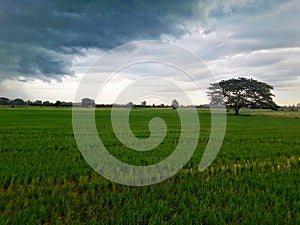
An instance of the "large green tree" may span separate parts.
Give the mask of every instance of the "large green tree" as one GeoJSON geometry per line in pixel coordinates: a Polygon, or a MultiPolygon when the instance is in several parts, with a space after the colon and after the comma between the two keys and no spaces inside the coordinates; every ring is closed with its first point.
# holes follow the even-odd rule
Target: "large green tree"
{"type": "Polygon", "coordinates": [[[210,84],[209,90],[209,95],[211,99],[211,104],[215,105],[218,104],[224,104],[228,110],[233,109],[235,113],[235,115],[239,115],[239,110],[243,107],[258,108],[262,108],[277,109],[278,107],[275,103],[272,98],[274,95],[270,92],[273,90],[273,86],[253,79],[249,79],[241,77],[236,79],[234,78],[227,80],[223,80],[217,83],[210,84]]]}

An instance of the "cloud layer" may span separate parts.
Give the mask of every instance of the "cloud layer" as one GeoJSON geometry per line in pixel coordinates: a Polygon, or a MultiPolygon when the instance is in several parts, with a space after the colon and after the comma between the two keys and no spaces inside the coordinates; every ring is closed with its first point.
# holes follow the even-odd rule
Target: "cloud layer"
{"type": "Polygon", "coordinates": [[[295,28],[297,22],[294,17],[299,11],[299,7],[296,1],[286,1],[283,5],[282,1],[256,0],[190,0],[156,1],[122,0],[111,1],[101,0],[97,1],[93,0],[86,1],[80,0],[70,2],[65,1],[33,0],[27,1],[18,0],[14,1],[2,1],[0,9],[0,81],[9,78],[17,78],[21,76],[27,79],[36,78],[44,80],[54,79],[60,81],[64,75],[73,75],[72,65],[75,55],[83,55],[89,48],[107,50],[122,44],[132,41],[148,39],[176,39],[199,30],[205,35],[217,29],[223,40],[218,39],[218,49],[206,49],[201,55],[214,52],[210,57],[215,58],[219,55],[230,54],[232,50],[243,51],[252,47],[258,49],[263,46],[267,48],[276,47],[289,47],[299,44],[300,34],[295,28]],[[291,7],[294,9],[294,13],[290,13],[291,7]],[[286,46],[288,42],[290,46],[286,46]]]}
{"type": "MultiPolygon", "coordinates": [[[[208,66],[218,79],[225,79],[235,76],[248,76],[267,82],[275,86],[275,90],[286,91],[283,95],[288,96],[288,91],[293,89],[293,94],[300,84],[299,64],[300,52],[300,30],[297,25],[300,20],[300,5],[298,0],[210,0],[186,0],[160,1],[118,0],[114,1],[98,0],[80,1],[18,0],[13,1],[3,0],[0,6],[0,83],[1,95],[35,98],[42,98],[57,99],[58,88],[75,91],[78,79],[92,61],[105,52],[119,45],[134,41],[149,39],[161,40],[173,42],[188,48],[204,59],[208,66]],[[68,77],[74,75],[79,77],[68,77]]],[[[153,72],[153,65],[150,70],[143,66],[136,74],[141,75],[153,72]]],[[[173,73],[171,78],[181,79],[173,73]]],[[[138,49],[128,49],[128,52],[138,51],[138,49]]],[[[150,57],[153,53],[151,48],[148,53],[150,57]]],[[[191,69],[198,70],[192,64],[191,69]]],[[[135,75],[131,70],[131,78],[135,75]]]]}
{"type": "Polygon", "coordinates": [[[130,41],[146,39],[159,39],[164,35],[179,37],[189,32],[193,24],[205,24],[209,10],[214,1],[194,0],[183,1],[179,0],[171,1],[128,1],[107,1],[103,0],[97,1],[58,1],[36,0],[24,1],[18,0],[16,1],[2,1],[0,10],[0,79],[22,76],[27,78],[54,79],[60,80],[61,76],[74,74],[71,68],[73,56],[77,54],[82,54],[82,50],[92,48],[109,49],[130,41]]]}

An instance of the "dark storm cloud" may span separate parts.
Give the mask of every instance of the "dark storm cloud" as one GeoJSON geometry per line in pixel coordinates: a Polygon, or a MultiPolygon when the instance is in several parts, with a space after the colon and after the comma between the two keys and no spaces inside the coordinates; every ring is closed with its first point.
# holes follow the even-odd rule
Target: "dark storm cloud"
{"type": "Polygon", "coordinates": [[[0,12],[0,80],[21,76],[30,78],[35,77],[46,80],[53,78],[58,80],[65,75],[72,75],[71,67],[74,54],[81,54],[83,49],[94,48],[109,49],[130,41],[146,39],[158,39],[164,34],[177,37],[189,32],[191,21],[198,23],[205,23],[209,8],[213,1],[199,0],[201,1],[192,0],[184,1],[180,0],[166,1],[115,1],[56,1],[36,0],[24,1],[20,0],[12,1],[1,1],[0,12]]]}

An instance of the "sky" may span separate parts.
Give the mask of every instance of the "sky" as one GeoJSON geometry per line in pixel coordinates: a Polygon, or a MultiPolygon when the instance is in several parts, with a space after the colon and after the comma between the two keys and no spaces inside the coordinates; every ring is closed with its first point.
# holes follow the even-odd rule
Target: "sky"
{"type": "MultiPolygon", "coordinates": [[[[29,100],[74,101],[80,83],[85,76],[97,77],[96,85],[102,86],[102,78],[108,76],[107,69],[111,63],[102,57],[111,52],[118,53],[118,58],[111,58],[125,64],[128,57],[135,59],[148,57],[149,61],[155,57],[159,62],[127,64],[116,72],[110,81],[105,83],[104,94],[97,97],[97,103],[112,103],[117,101],[118,95],[136,81],[144,80],[145,88],[140,88],[138,101],[143,100],[143,89],[165,83],[157,79],[162,77],[174,83],[188,93],[194,104],[208,103],[205,86],[211,81],[218,81],[231,78],[244,77],[253,78],[274,85],[275,102],[280,105],[284,105],[300,103],[300,30],[298,24],[300,20],[300,4],[298,0],[202,0],[142,1],[136,0],[128,1],[122,0],[106,1],[102,0],[76,1],[19,0],[12,1],[2,0],[0,10],[0,96],[29,100]],[[204,65],[208,70],[212,79],[208,80],[203,76],[198,76],[194,79],[200,84],[202,90],[196,90],[192,80],[175,67],[160,62],[176,55],[176,64],[189,66],[189,71],[196,74],[204,65]],[[161,41],[166,44],[179,46],[196,55],[203,62],[198,65],[192,64],[175,50],[168,52],[145,43],[150,40],[161,41]],[[102,65],[97,68],[97,75],[92,75],[86,72],[100,60],[102,65]],[[152,84],[149,76],[156,77],[152,84]]],[[[180,93],[166,84],[159,91],[171,94],[165,96],[165,104],[173,97],[180,99],[180,93]]],[[[147,96],[147,103],[158,103],[164,100],[157,93],[157,98],[147,96]]]]}

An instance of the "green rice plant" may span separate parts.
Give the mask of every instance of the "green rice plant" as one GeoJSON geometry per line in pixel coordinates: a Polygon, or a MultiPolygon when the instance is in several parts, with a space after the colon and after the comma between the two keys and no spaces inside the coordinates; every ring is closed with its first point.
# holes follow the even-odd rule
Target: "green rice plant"
{"type": "MultiPolygon", "coordinates": [[[[242,111],[239,117],[228,115],[226,133],[222,147],[214,162],[203,172],[198,172],[198,166],[210,135],[210,112],[206,110],[198,110],[201,128],[199,142],[192,158],[182,170],[162,183],[143,187],[131,187],[114,183],[98,175],[87,163],[80,154],[73,135],[71,110],[60,108],[0,108],[0,224],[296,224],[300,222],[300,189],[299,185],[300,167],[300,120],[296,118],[260,114],[254,111],[242,111]]],[[[155,163],[167,157],[175,149],[180,133],[180,122],[176,110],[163,110],[145,109],[133,110],[130,116],[131,130],[139,138],[149,137],[148,121],[157,115],[164,119],[168,127],[168,133],[162,144],[152,151],[146,152],[137,152],[123,146],[116,137],[111,126],[109,109],[97,109],[95,119],[100,137],[109,151],[119,160],[136,165],[146,165],[155,163]]]]}

